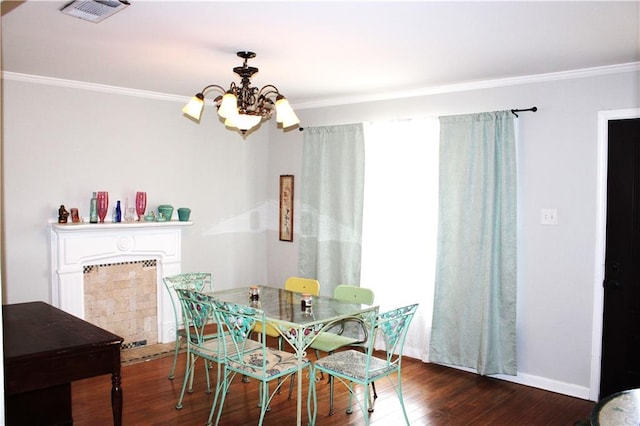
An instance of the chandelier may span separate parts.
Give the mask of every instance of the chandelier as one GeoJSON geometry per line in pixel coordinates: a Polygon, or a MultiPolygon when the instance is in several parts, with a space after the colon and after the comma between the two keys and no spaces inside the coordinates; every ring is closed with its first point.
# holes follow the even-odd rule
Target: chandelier
{"type": "Polygon", "coordinates": [[[215,89],[221,92],[213,101],[217,108],[219,116],[224,119],[224,123],[227,127],[240,130],[243,134],[257,126],[264,120],[269,120],[275,109],[276,115],[276,121],[281,124],[283,129],[298,125],[300,121],[287,100],[274,85],[266,85],[260,89],[251,86],[250,78],[258,72],[258,68],[248,66],[247,61],[257,55],[253,52],[243,51],[237,52],[237,56],[244,59],[243,66],[234,67],[233,71],[241,77],[240,87],[233,82],[228,90],[214,84],[205,86],[202,91],[196,94],[181,111],[199,123],[204,107],[204,94],[211,89],[215,89]]]}

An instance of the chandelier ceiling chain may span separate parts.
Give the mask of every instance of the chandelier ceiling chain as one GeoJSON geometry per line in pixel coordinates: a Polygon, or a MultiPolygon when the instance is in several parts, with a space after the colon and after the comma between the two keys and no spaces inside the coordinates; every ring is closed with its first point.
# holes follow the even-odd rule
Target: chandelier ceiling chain
{"type": "Polygon", "coordinates": [[[274,109],[276,113],[276,121],[280,123],[283,129],[299,125],[300,121],[287,100],[274,85],[268,84],[259,89],[251,86],[251,77],[258,72],[258,68],[248,66],[248,60],[256,57],[254,52],[243,51],[237,52],[237,56],[244,59],[242,66],[234,67],[233,71],[242,78],[239,86],[232,82],[228,90],[217,84],[206,85],[202,91],[196,94],[181,111],[186,115],[199,123],[204,107],[204,94],[213,88],[222,93],[212,100],[218,109],[218,115],[224,119],[224,123],[227,127],[240,130],[243,134],[272,117],[274,109]]]}

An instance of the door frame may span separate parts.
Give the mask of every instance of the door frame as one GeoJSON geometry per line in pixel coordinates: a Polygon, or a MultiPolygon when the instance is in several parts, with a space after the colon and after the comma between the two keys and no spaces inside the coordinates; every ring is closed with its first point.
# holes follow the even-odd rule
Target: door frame
{"type": "Polygon", "coordinates": [[[605,267],[606,218],[608,155],[608,122],[614,120],[640,118],[640,108],[603,111],[598,112],[597,174],[596,224],[595,259],[596,263],[594,269],[595,274],[594,281],[592,333],[591,374],[590,380],[589,399],[597,402],[599,395],[601,371],[602,334],[603,325],[604,291],[603,284],[605,267]]]}

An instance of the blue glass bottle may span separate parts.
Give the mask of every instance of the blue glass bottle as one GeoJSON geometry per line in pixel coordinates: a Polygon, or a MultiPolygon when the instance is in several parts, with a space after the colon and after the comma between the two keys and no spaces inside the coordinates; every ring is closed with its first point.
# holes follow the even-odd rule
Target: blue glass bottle
{"type": "Polygon", "coordinates": [[[118,200],[116,205],[114,217],[114,222],[121,222],[122,215],[121,210],[120,200],[118,200]]]}

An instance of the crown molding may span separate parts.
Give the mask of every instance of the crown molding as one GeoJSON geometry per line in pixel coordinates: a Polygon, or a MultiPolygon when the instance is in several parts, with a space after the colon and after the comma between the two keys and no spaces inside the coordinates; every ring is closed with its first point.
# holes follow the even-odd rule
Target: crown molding
{"type": "Polygon", "coordinates": [[[434,86],[404,91],[391,92],[369,95],[339,98],[291,104],[297,110],[370,102],[452,93],[520,85],[597,76],[640,71],[640,61],[621,64],[588,68],[559,72],[486,80],[474,81],[448,85],[434,86]]]}
{"type": "Polygon", "coordinates": [[[188,101],[190,97],[136,89],[94,83],[34,75],[4,71],[2,74],[3,79],[30,83],[92,91],[106,93],[158,100],[164,100],[184,103],[188,101]]]}
{"type": "MultiPolygon", "coordinates": [[[[369,95],[327,99],[300,103],[292,103],[293,108],[299,110],[380,101],[460,92],[562,80],[640,71],[640,61],[621,64],[523,76],[468,82],[456,84],[427,87],[413,90],[381,93],[369,95]]],[[[4,79],[31,83],[93,91],[152,99],[184,103],[188,101],[190,97],[136,89],[48,77],[4,71],[2,75],[4,79]]]]}

